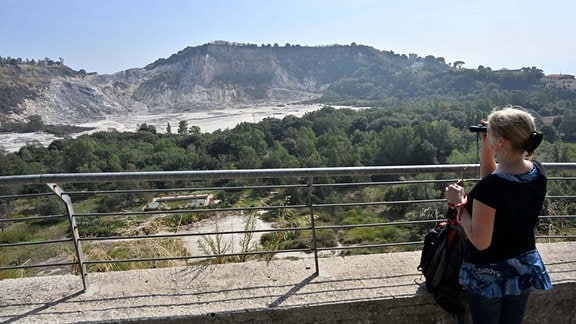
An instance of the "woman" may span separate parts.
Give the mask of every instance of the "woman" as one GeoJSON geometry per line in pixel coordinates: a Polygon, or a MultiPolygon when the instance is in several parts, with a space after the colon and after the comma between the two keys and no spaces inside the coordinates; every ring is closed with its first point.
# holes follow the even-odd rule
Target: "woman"
{"type": "Polygon", "coordinates": [[[552,285],[541,258],[536,248],[534,232],[546,193],[547,178],[541,164],[531,159],[535,150],[542,141],[542,134],[535,131],[534,118],[519,107],[507,107],[489,114],[487,122],[487,132],[482,134],[482,144],[480,160],[480,179],[467,196],[462,187],[455,184],[449,185],[446,189],[446,197],[449,204],[458,211],[462,226],[467,238],[463,264],[460,271],[460,282],[468,293],[470,309],[474,323],[521,323],[530,291],[537,289],[551,289],[552,285]],[[496,165],[495,156],[499,159],[496,165]]]}

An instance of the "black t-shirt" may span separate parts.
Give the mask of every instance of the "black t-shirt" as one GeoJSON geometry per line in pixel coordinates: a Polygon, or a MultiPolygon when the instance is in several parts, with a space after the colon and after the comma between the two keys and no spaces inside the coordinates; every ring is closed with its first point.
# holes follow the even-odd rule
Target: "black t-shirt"
{"type": "Polygon", "coordinates": [[[496,209],[495,220],[491,244],[487,249],[479,251],[467,239],[464,260],[476,264],[496,263],[535,249],[535,237],[534,230],[538,222],[538,217],[541,212],[547,188],[547,180],[543,167],[537,162],[533,162],[540,172],[535,179],[528,182],[518,182],[509,180],[494,174],[490,174],[478,182],[469,193],[467,209],[472,214],[473,203],[475,199],[491,207],[496,209]]]}

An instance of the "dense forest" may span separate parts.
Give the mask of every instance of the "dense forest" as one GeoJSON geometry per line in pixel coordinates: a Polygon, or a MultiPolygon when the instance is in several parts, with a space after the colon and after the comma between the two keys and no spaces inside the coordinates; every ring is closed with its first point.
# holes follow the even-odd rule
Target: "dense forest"
{"type": "MultiPolygon", "coordinates": [[[[2,153],[0,168],[3,175],[44,173],[107,172],[153,170],[204,170],[303,167],[365,166],[384,165],[466,163],[474,163],[476,156],[476,137],[467,130],[468,126],[474,124],[490,112],[471,109],[467,112],[451,112],[447,109],[435,108],[442,118],[418,110],[412,111],[375,108],[360,110],[338,109],[328,106],[299,118],[290,116],[280,119],[268,118],[258,123],[242,123],[233,128],[202,134],[198,128],[183,121],[173,127],[167,124],[165,133],[143,123],[135,132],[100,132],[75,138],[56,140],[46,147],[33,142],[10,154],[2,153]]],[[[539,153],[540,159],[551,162],[567,162],[576,159],[576,151],[568,138],[562,142],[558,129],[564,122],[545,124],[539,119],[539,128],[544,130],[546,141],[539,153]]]]}

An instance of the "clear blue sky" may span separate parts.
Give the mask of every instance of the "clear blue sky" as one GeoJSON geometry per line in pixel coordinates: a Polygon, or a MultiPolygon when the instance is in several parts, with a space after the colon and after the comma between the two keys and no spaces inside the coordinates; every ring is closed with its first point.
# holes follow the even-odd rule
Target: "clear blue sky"
{"type": "Polygon", "coordinates": [[[437,0],[161,0],[0,0],[0,56],[20,57],[24,59],[64,58],[65,64],[76,70],[83,69],[89,72],[112,73],[135,67],[143,67],[159,58],[166,58],[188,46],[197,46],[216,40],[257,44],[296,44],[313,46],[356,43],[402,54],[415,53],[423,57],[430,55],[444,58],[447,62],[464,61],[467,68],[476,68],[479,64],[493,69],[537,66],[547,74],[555,73],[576,74],[576,0],[437,0]]]}

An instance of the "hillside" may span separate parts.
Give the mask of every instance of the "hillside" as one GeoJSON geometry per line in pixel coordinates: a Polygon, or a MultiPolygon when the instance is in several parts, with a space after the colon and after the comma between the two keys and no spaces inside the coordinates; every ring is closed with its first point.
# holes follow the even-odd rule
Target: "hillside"
{"type": "MultiPolygon", "coordinates": [[[[351,76],[360,69],[386,64],[383,53],[370,47],[358,46],[302,47],[298,46],[272,47],[261,47],[218,42],[195,47],[189,47],[165,59],[160,59],[144,68],[132,69],[109,75],[74,73],[65,67],[19,66],[5,65],[2,71],[5,86],[2,93],[10,100],[1,100],[5,103],[0,110],[2,114],[40,115],[48,123],[65,121],[74,122],[97,118],[107,115],[136,113],[190,111],[235,107],[242,105],[287,103],[318,99],[335,81],[351,76]],[[33,80],[32,84],[17,75],[23,75],[33,80]]],[[[401,62],[400,57],[395,57],[396,61],[401,62]]]]}
{"type": "Polygon", "coordinates": [[[249,105],[268,104],[278,105],[297,102],[307,102],[369,106],[387,106],[408,101],[434,98],[449,102],[484,99],[499,91],[516,91],[520,102],[513,103],[530,106],[537,104],[535,98],[544,87],[541,70],[535,67],[512,71],[492,71],[488,66],[469,69],[462,68],[463,62],[447,63],[440,57],[396,54],[361,45],[338,45],[319,47],[238,44],[219,41],[187,48],[164,59],[159,59],[145,67],[126,70],[110,75],[101,75],[72,70],[64,66],[44,66],[20,64],[3,64],[0,68],[0,115],[2,119],[38,115],[48,124],[78,123],[118,115],[140,115],[150,113],[185,112],[239,107],[249,105]]]}
{"type": "Polygon", "coordinates": [[[19,114],[25,112],[25,102],[36,101],[38,97],[50,84],[55,78],[68,78],[73,77],[79,73],[65,66],[53,66],[49,67],[24,64],[0,64],[0,121],[4,115],[13,114],[19,114]]]}

